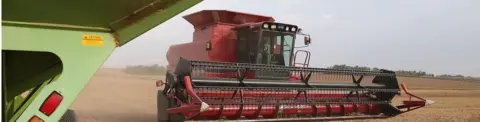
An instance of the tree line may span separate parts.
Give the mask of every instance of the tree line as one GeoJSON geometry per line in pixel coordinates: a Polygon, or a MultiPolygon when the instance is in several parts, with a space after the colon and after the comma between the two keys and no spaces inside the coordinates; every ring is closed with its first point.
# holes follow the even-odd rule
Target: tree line
{"type": "MultiPolygon", "coordinates": [[[[398,70],[394,72],[396,72],[397,76],[410,77],[430,77],[449,78],[472,78],[474,77],[460,75],[456,75],[446,74],[436,75],[432,73],[428,73],[424,71],[418,70],[420,71],[414,70],[398,70]]],[[[376,67],[372,68],[363,66],[350,66],[343,64],[341,65],[335,65],[328,67],[331,68],[338,69],[353,70],[372,71],[378,71],[381,69],[376,67]]]]}
{"type": "Polygon", "coordinates": [[[163,75],[165,74],[167,70],[166,66],[158,65],[159,64],[154,64],[152,65],[139,65],[127,66],[124,68],[124,72],[131,74],[149,75],[163,75]]]}

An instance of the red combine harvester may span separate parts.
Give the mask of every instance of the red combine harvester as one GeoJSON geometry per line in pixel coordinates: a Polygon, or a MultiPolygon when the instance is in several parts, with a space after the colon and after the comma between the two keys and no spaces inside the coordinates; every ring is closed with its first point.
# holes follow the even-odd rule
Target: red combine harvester
{"type": "Polygon", "coordinates": [[[157,99],[159,121],[237,120],[254,121],[276,121],[353,119],[379,117],[391,117],[418,108],[425,106],[432,102],[408,93],[404,85],[399,86],[395,72],[386,70],[374,71],[361,71],[319,68],[309,68],[310,52],[303,50],[295,50],[295,40],[298,35],[304,35],[305,45],[309,45],[311,40],[309,35],[301,33],[301,29],[294,25],[275,22],[272,17],[222,10],[204,10],[183,17],[195,27],[193,42],[171,46],[168,51],[167,56],[169,63],[169,69],[166,75],[166,82],[157,81],[157,86],[164,86],[163,90],[158,91],[157,99]],[[392,105],[392,100],[396,95],[400,95],[400,88],[404,89],[405,93],[418,99],[405,101],[400,105],[392,105]],[[303,61],[298,61],[297,57],[300,52],[306,54],[303,61]]]}

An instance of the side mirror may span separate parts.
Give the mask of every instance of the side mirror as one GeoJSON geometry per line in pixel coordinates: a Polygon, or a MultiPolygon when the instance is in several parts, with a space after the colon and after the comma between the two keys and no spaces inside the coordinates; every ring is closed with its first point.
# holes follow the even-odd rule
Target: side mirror
{"type": "Polygon", "coordinates": [[[305,45],[309,45],[311,42],[311,40],[310,36],[306,36],[305,35],[304,40],[305,45]]]}
{"type": "Polygon", "coordinates": [[[207,41],[206,44],[206,51],[211,51],[212,50],[212,46],[211,41],[207,41]]]}

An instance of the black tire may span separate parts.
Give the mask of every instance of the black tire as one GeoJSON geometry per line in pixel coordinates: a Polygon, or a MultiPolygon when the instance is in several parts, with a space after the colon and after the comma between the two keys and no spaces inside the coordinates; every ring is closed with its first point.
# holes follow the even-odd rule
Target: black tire
{"type": "Polygon", "coordinates": [[[158,90],[157,93],[157,121],[160,122],[166,122],[170,119],[169,118],[166,108],[167,110],[169,107],[169,101],[167,97],[163,94],[163,90],[158,90]]]}
{"type": "Polygon", "coordinates": [[[158,122],[183,122],[186,120],[183,114],[168,114],[167,110],[166,109],[170,108],[177,107],[176,103],[172,100],[168,99],[163,93],[163,90],[158,90],[157,93],[157,118],[158,122]]]}
{"type": "Polygon", "coordinates": [[[76,122],[78,121],[76,117],[75,111],[71,109],[68,109],[59,121],[60,122],[76,122]]]}

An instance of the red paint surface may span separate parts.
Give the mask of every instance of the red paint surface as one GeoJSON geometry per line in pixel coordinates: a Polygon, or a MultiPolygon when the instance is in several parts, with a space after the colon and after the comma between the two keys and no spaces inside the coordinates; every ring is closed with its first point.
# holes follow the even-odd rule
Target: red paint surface
{"type": "Polygon", "coordinates": [[[185,58],[186,59],[193,59],[201,61],[207,61],[208,59],[208,54],[205,50],[206,44],[202,42],[192,42],[190,43],[175,45],[170,46],[170,47],[167,52],[167,60],[169,63],[168,68],[171,69],[175,68],[176,65],[180,58],[181,57],[185,58]]]}
{"type": "Polygon", "coordinates": [[[234,26],[226,24],[216,24],[214,27],[212,34],[211,43],[212,41],[212,50],[208,52],[208,57],[210,61],[233,62],[237,61],[236,60],[236,55],[237,44],[236,46],[237,41],[236,34],[231,30],[234,26]]]}
{"type": "Polygon", "coordinates": [[[357,112],[367,114],[379,114],[375,112],[380,110],[378,105],[372,104],[360,104],[356,105],[345,105],[342,107],[339,105],[329,105],[330,109],[329,111],[328,106],[324,105],[314,105],[316,106],[308,105],[284,105],[280,106],[272,105],[265,105],[260,109],[255,105],[249,105],[243,106],[243,111],[238,111],[241,109],[240,105],[227,105],[223,106],[223,111],[222,106],[218,105],[214,105],[210,106],[208,110],[204,112],[200,113],[200,116],[209,117],[219,117],[217,116],[235,117],[239,112],[243,112],[240,114],[248,118],[255,118],[260,115],[268,118],[273,117],[278,113],[282,115],[295,115],[299,114],[308,115],[330,115],[328,114],[338,115],[347,114],[353,112],[354,109],[357,108],[357,112]],[[363,109],[368,107],[372,109],[363,109]],[[277,108],[282,108],[280,109],[277,108]]]}
{"type": "MultiPolygon", "coordinates": [[[[380,106],[375,104],[346,104],[342,105],[338,104],[333,104],[329,106],[321,104],[314,105],[302,104],[292,105],[287,103],[301,103],[306,102],[302,99],[294,100],[261,100],[260,102],[258,98],[293,98],[297,95],[298,91],[282,91],[278,92],[268,91],[264,91],[242,90],[244,101],[246,103],[260,103],[264,104],[261,109],[256,105],[246,105],[242,107],[239,99],[227,99],[232,97],[234,91],[219,91],[199,90],[195,90],[195,93],[201,98],[228,98],[226,99],[204,99],[203,101],[208,104],[212,104],[207,111],[200,113],[200,116],[209,117],[216,117],[223,116],[233,118],[237,118],[239,113],[240,113],[247,118],[258,118],[260,115],[267,118],[274,118],[277,113],[284,115],[295,115],[299,114],[308,115],[341,115],[356,112],[367,114],[379,114],[381,111],[380,106]],[[286,103],[285,105],[276,106],[279,103],[286,103]],[[229,104],[223,106],[219,105],[220,103],[229,104]],[[277,108],[283,108],[279,111],[277,108]]],[[[344,98],[349,94],[337,93],[333,92],[311,92],[307,94],[308,98],[344,98]]],[[[236,94],[234,98],[240,98],[240,94],[236,94]]],[[[369,99],[365,96],[359,96],[364,99],[369,99]]],[[[298,98],[304,98],[303,93],[298,98]]],[[[351,99],[356,99],[356,96],[352,96],[351,99]]]]}
{"type": "Polygon", "coordinates": [[[169,69],[174,68],[181,57],[182,57],[188,60],[211,61],[236,62],[236,40],[237,42],[236,33],[231,29],[238,25],[245,26],[246,23],[251,24],[267,21],[275,21],[272,17],[244,13],[222,10],[203,10],[183,17],[186,20],[193,25],[194,29],[193,37],[192,42],[174,45],[169,48],[167,54],[167,59],[169,63],[169,69]],[[211,40],[212,46],[212,51],[206,51],[206,42],[211,40]]]}

